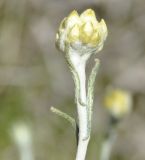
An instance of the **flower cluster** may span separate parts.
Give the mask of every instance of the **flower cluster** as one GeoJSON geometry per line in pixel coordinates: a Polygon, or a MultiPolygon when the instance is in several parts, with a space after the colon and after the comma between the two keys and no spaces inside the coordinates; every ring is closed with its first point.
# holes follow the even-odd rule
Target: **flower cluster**
{"type": "Polygon", "coordinates": [[[84,46],[84,50],[85,50],[89,48],[92,49],[92,48],[96,50],[94,51],[100,51],[103,47],[104,42],[106,39],[108,33],[107,31],[107,27],[104,20],[102,19],[99,23],[96,18],[95,13],[92,9],[87,9],[87,10],[83,12],[79,17],[79,14],[75,10],[71,12],[69,16],[63,19],[63,20],[60,25],[58,32],[56,35],[56,43],[59,49],[64,52],[67,50],[67,47],[72,47],[73,49],[77,49],[81,48],[81,50],[84,46]]]}
{"type": "Polygon", "coordinates": [[[132,104],[132,100],[131,96],[127,91],[119,89],[112,89],[108,90],[108,91],[104,100],[104,104],[105,106],[113,117],[118,119],[129,113],[131,110],[132,104]]]}

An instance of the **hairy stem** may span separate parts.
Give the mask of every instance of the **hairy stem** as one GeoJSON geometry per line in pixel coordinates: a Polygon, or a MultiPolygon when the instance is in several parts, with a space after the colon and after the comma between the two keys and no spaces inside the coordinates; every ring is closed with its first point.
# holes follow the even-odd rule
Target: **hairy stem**
{"type": "Polygon", "coordinates": [[[80,81],[80,94],[78,98],[77,96],[77,106],[78,116],[79,124],[78,145],[76,157],[76,160],[85,160],[87,150],[88,142],[89,144],[89,139],[90,139],[88,135],[88,110],[87,106],[82,105],[80,102],[79,98],[81,99],[81,103],[82,102],[85,104],[87,104],[86,91],[86,77],[85,68],[85,64],[80,64],[82,65],[78,66],[78,74],[80,81]]]}

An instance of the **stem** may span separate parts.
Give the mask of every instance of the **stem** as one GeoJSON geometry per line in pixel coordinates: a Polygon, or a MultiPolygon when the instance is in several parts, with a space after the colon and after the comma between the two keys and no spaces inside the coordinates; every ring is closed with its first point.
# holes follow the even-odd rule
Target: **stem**
{"type": "Polygon", "coordinates": [[[111,129],[111,130],[108,134],[103,143],[100,157],[100,160],[109,160],[110,159],[112,147],[116,138],[116,133],[115,129],[111,129]]]}
{"type": "Polygon", "coordinates": [[[71,70],[72,74],[73,72],[73,77],[75,85],[75,97],[77,106],[78,118],[78,138],[77,136],[78,140],[77,143],[78,145],[76,157],[76,160],[85,160],[88,144],[90,139],[91,121],[91,109],[89,109],[89,107],[91,108],[93,103],[93,90],[95,79],[96,74],[95,71],[97,71],[98,66],[99,66],[97,61],[94,68],[93,66],[93,68],[89,79],[88,90],[88,96],[86,93],[86,74],[85,72],[86,62],[90,56],[90,54],[86,54],[82,55],[79,53],[74,52],[73,50],[69,50],[66,55],[67,61],[71,70]]]}
{"type": "Polygon", "coordinates": [[[22,147],[20,150],[20,159],[23,160],[33,160],[33,157],[31,149],[29,146],[24,146],[26,147],[22,147]]]}
{"type": "Polygon", "coordinates": [[[79,78],[80,80],[80,95],[77,95],[80,97],[77,97],[77,109],[78,113],[79,127],[79,136],[77,152],[76,156],[76,160],[85,160],[87,150],[88,142],[89,144],[89,139],[90,139],[88,135],[88,109],[87,107],[89,106],[85,106],[80,103],[79,98],[81,98],[81,101],[85,104],[87,104],[86,91],[86,77],[85,68],[85,64],[81,64],[77,69],[79,78]]]}

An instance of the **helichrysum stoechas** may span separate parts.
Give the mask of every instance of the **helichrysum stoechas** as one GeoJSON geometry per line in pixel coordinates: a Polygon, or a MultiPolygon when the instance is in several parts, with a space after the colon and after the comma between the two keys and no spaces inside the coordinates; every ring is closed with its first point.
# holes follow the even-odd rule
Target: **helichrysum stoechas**
{"type": "Polygon", "coordinates": [[[120,89],[112,89],[108,90],[108,91],[104,100],[104,104],[105,106],[113,117],[118,119],[119,118],[120,118],[127,114],[131,111],[132,105],[132,99],[130,93],[124,90],[120,89]]]}
{"type": "MultiPolygon", "coordinates": [[[[102,49],[107,36],[107,27],[103,18],[99,23],[96,18],[95,13],[92,9],[86,9],[80,16],[75,10],[71,12],[69,16],[63,19],[59,27],[58,31],[56,35],[56,44],[61,51],[65,53],[65,56],[72,73],[75,84],[75,99],[77,107],[78,119],[78,123],[73,120],[76,124],[76,126],[80,129],[76,130],[77,134],[78,144],[77,149],[76,160],[85,160],[87,149],[88,144],[90,139],[91,128],[91,124],[93,105],[94,93],[93,95],[96,74],[99,68],[99,60],[96,58],[95,63],[89,76],[88,81],[86,81],[86,67],[87,61],[91,55],[98,52],[102,49]]],[[[68,118],[69,116],[57,110],[52,108],[54,112],[68,120],[68,119],[72,121],[72,118],[68,118]]]]}
{"type": "Polygon", "coordinates": [[[87,50],[94,52],[92,53],[100,51],[103,47],[104,41],[106,40],[107,34],[107,27],[104,20],[102,19],[99,23],[96,18],[95,13],[92,9],[86,9],[79,17],[79,14],[75,10],[71,12],[69,16],[63,19],[61,23],[57,34],[56,35],[56,43],[59,49],[64,52],[70,47],[73,49],[81,51],[79,54],[87,50]]]}

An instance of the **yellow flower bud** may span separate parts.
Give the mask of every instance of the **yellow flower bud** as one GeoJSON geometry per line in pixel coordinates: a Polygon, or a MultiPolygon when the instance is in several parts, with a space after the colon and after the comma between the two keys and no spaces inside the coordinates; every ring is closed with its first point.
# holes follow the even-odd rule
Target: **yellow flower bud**
{"type": "Polygon", "coordinates": [[[96,31],[91,38],[91,43],[95,45],[97,42],[98,44],[100,40],[100,36],[98,31],[96,31]]]}
{"type": "Polygon", "coordinates": [[[104,104],[105,106],[113,117],[117,118],[117,119],[122,117],[130,112],[132,107],[132,102],[131,95],[126,91],[119,89],[111,89],[110,91],[109,89],[104,100],[104,104]]]}
{"type": "MultiPolygon", "coordinates": [[[[104,36],[102,36],[104,40],[107,38],[108,33],[106,24],[104,20],[102,19],[100,23],[99,22],[100,26],[100,33],[104,36]]],[[[96,29],[97,31],[97,28],[96,29]]]]}
{"type": "Polygon", "coordinates": [[[83,43],[89,43],[90,39],[93,34],[93,28],[92,23],[88,22],[86,22],[81,28],[80,33],[81,31],[80,35],[80,39],[82,42],[83,43]]]}
{"type": "Polygon", "coordinates": [[[104,20],[101,20],[101,22],[98,22],[96,18],[95,13],[92,9],[87,9],[87,10],[83,12],[79,17],[79,14],[75,10],[70,13],[68,17],[64,18],[60,25],[57,35],[56,39],[56,43],[59,49],[63,51],[64,52],[66,51],[66,47],[71,47],[75,49],[80,49],[82,53],[82,49],[80,48],[85,48],[85,50],[87,46],[90,51],[90,53],[94,53],[94,51],[95,49],[97,53],[99,51],[102,49],[107,36],[107,27],[104,20]]]}
{"type": "Polygon", "coordinates": [[[56,37],[56,42],[59,38],[59,34],[57,32],[56,37]]]}
{"type": "Polygon", "coordinates": [[[80,16],[80,18],[83,24],[84,23],[90,22],[94,25],[93,26],[97,25],[97,23],[98,23],[96,18],[95,13],[92,9],[87,9],[87,10],[83,12],[80,16]]]}
{"type": "Polygon", "coordinates": [[[65,28],[66,18],[65,18],[61,21],[59,29],[60,33],[62,30],[63,32],[65,28]]]}
{"type": "Polygon", "coordinates": [[[70,31],[68,35],[68,40],[71,42],[79,41],[79,26],[76,24],[75,24],[70,31]]]}
{"type": "Polygon", "coordinates": [[[66,20],[66,27],[72,28],[70,27],[72,27],[76,24],[80,24],[81,22],[78,14],[77,11],[73,10],[75,11],[72,11],[69,15],[66,20]]]}

